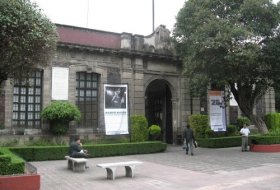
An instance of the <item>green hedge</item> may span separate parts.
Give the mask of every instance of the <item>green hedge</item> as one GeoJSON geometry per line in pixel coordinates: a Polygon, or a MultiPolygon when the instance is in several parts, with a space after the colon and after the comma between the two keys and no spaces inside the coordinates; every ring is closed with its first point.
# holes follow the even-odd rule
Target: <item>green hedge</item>
{"type": "Polygon", "coordinates": [[[219,148],[234,147],[241,146],[241,136],[235,136],[233,137],[229,137],[211,138],[200,138],[196,139],[199,147],[212,148],[219,148]]]}
{"type": "Polygon", "coordinates": [[[269,129],[274,129],[274,130],[278,128],[280,128],[280,113],[279,113],[273,112],[275,113],[269,113],[265,115],[265,122],[266,124],[268,129],[271,130],[269,129]]]}
{"type": "Polygon", "coordinates": [[[249,139],[251,139],[251,143],[256,144],[263,144],[267,145],[272,144],[280,144],[280,137],[278,136],[253,136],[249,139]]]}
{"type": "MultiPolygon", "coordinates": [[[[200,138],[196,139],[199,147],[212,148],[217,148],[236,147],[241,146],[241,136],[231,136],[233,137],[229,137],[211,138],[200,138]]],[[[251,135],[253,136],[249,136],[249,144],[253,143],[254,144],[280,144],[280,137],[278,136],[269,136],[251,135]]]]}
{"type": "Polygon", "coordinates": [[[57,160],[64,159],[64,156],[68,154],[68,151],[70,149],[66,146],[32,146],[28,147],[16,147],[10,148],[10,150],[24,159],[24,160],[29,161],[36,161],[53,160],[57,160]]]}
{"type": "Polygon", "coordinates": [[[0,148],[0,175],[4,175],[19,174],[23,174],[25,169],[25,161],[21,158],[13,154],[9,149],[5,148],[0,148]]]}
{"type": "MultiPolygon", "coordinates": [[[[166,151],[167,144],[159,141],[146,141],[148,142],[128,143],[108,144],[86,145],[82,146],[88,150],[91,157],[99,157],[114,156],[134,154],[141,154],[161,152],[166,151]]],[[[16,147],[10,148],[11,151],[17,154],[27,161],[34,161],[55,160],[60,160],[65,159],[64,157],[68,154],[69,146],[50,146],[40,147],[34,146],[32,147],[16,147]]]]}

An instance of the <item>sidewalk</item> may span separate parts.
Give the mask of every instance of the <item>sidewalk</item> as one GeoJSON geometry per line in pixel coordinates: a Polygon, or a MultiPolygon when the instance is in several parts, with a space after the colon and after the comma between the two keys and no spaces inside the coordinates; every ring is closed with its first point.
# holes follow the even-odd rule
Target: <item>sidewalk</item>
{"type": "Polygon", "coordinates": [[[212,149],[200,148],[195,149],[195,156],[190,156],[185,154],[181,147],[169,145],[167,151],[163,153],[112,157],[96,158],[89,159],[88,166],[91,167],[82,173],[75,173],[67,169],[67,164],[66,160],[55,161],[31,162],[37,168],[37,172],[41,175],[41,190],[142,190],[153,190],[157,189],[170,190],[185,190],[189,189],[202,190],[220,190],[224,189],[229,190],[243,189],[250,190],[280,190],[280,153],[267,153],[241,152],[239,147],[235,148],[212,149]],[[118,168],[115,181],[106,179],[106,170],[95,166],[98,163],[122,161],[134,160],[142,161],[144,164],[136,166],[134,178],[126,178],[124,168],[118,168]]]}

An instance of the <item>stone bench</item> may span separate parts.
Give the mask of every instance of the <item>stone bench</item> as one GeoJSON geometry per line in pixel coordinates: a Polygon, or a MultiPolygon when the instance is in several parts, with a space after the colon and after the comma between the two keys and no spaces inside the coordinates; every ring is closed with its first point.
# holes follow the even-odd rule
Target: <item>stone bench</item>
{"type": "Polygon", "coordinates": [[[132,178],[134,173],[134,169],[136,165],[142,164],[142,162],[136,161],[126,161],[128,162],[123,162],[107,163],[97,164],[96,166],[101,168],[105,168],[107,172],[107,179],[109,179],[114,180],[115,178],[116,169],[119,167],[125,167],[125,175],[126,177],[130,177],[132,178]]]}
{"type": "Polygon", "coordinates": [[[65,156],[66,160],[67,158],[68,164],[68,169],[73,170],[71,171],[78,172],[85,171],[86,167],[86,165],[87,159],[83,158],[74,158],[69,156],[65,156]]]}

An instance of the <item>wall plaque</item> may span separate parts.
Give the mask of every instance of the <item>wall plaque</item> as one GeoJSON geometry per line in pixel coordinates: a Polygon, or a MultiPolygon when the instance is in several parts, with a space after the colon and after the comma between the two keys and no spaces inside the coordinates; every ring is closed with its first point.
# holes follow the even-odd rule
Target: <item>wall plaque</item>
{"type": "Polygon", "coordinates": [[[52,100],[68,100],[68,84],[69,72],[69,68],[61,67],[52,67],[52,100]]]}

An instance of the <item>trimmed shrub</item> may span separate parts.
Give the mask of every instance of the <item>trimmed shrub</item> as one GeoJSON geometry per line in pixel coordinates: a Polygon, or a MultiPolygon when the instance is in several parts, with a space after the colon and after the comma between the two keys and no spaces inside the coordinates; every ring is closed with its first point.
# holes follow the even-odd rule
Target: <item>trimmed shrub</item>
{"type": "Polygon", "coordinates": [[[65,135],[67,132],[69,128],[69,122],[55,121],[50,121],[50,132],[55,135],[65,135]]]}
{"type": "Polygon", "coordinates": [[[215,138],[228,136],[226,134],[226,132],[222,131],[216,131],[216,132],[209,128],[205,130],[205,138],[215,138]]]}
{"type": "Polygon", "coordinates": [[[278,136],[280,139],[280,128],[276,129],[274,129],[269,131],[269,132],[263,135],[267,136],[278,136]]]}
{"type": "MultiPolygon", "coordinates": [[[[162,152],[166,150],[167,144],[159,141],[145,141],[147,142],[129,143],[107,144],[85,145],[82,146],[87,149],[91,157],[99,157],[114,156],[134,154],[142,154],[151,153],[162,152]]],[[[64,157],[68,154],[69,146],[49,146],[39,147],[33,146],[35,147],[16,147],[10,148],[11,151],[17,154],[27,161],[35,161],[56,160],[61,160],[65,159],[64,157]]]]}
{"type": "Polygon", "coordinates": [[[52,104],[47,105],[43,110],[41,115],[43,119],[46,119],[50,121],[60,121],[69,122],[75,120],[75,121],[79,121],[81,117],[81,114],[77,106],[67,101],[54,101],[50,103],[52,104]]]}
{"type": "Polygon", "coordinates": [[[215,136],[215,133],[212,129],[208,128],[205,130],[205,138],[211,138],[215,136]]]}
{"type": "Polygon", "coordinates": [[[24,173],[25,165],[25,161],[21,158],[12,153],[9,149],[5,148],[0,148],[0,153],[1,151],[0,158],[0,175],[5,175],[18,174],[22,174],[24,173]]]}
{"type": "Polygon", "coordinates": [[[227,126],[227,135],[230,136],[236,135],[237,131],[237,127],[235,125],[231,125],[231,124],[227,126]]]}
{"type": "Polygon", "coordinates": [[[161,133],[161,128],[157,125],[151,125],[149,128],[149,134],[153,135],[157,135],[161,133]]]}
{"type": "Polygon", "coordinates": [[[68,130],[69,124],[69,122],[75,120],[75,121],[79,121],[81,117],[81,114],[77,106],[67,101],[53,101],[48,105],[44,108],[41,114],[42,118],[48,120],[50,123],[50,130],[53,134],[57,135],[61,135],[65,134],[68,130]]]}
{"type": "Polygon", "coordinates": [[[195,133],[195,136],[199,138],[205,137],[205,132],[207,128],[209,128],[208,120],[208,116],[206,115],[198,114],[194,114],[196,115],[192,115],[189,117],[190,125],[191,128],[194,129],[195,133]]]}
{"type": "Polygon", "coordinates": [[[149,134],[149,139],[152,140],[160,140],[161,133],[161,129],[160,126],[156,125],[151,125],[148,130],[149,134]]]}
{"type": "Polygon", "coordinates": [[[280,130],[280,114],[275,112],[271,113],[269,113],[265,115],[265,122],[267,126],[267,127],[270,131],[272,129],[276,129],[279,128],[280,130]]]}
{"type": "Polygon", "coordinates": [[[148,140],[148,123],[146,117],[139,115],[133,115],[135,116],[131,116],[130,120],[131,136],[131,141],[134,142],[140,142],[148,140]]]}
{"type": "Polygon", "coordinates": [[[237,120],[237,126],[239,131],[243,126],[244,124],[249,125],[250,125],[250,121],[249,118],[245,117],[239,117],[237,120]]]}

